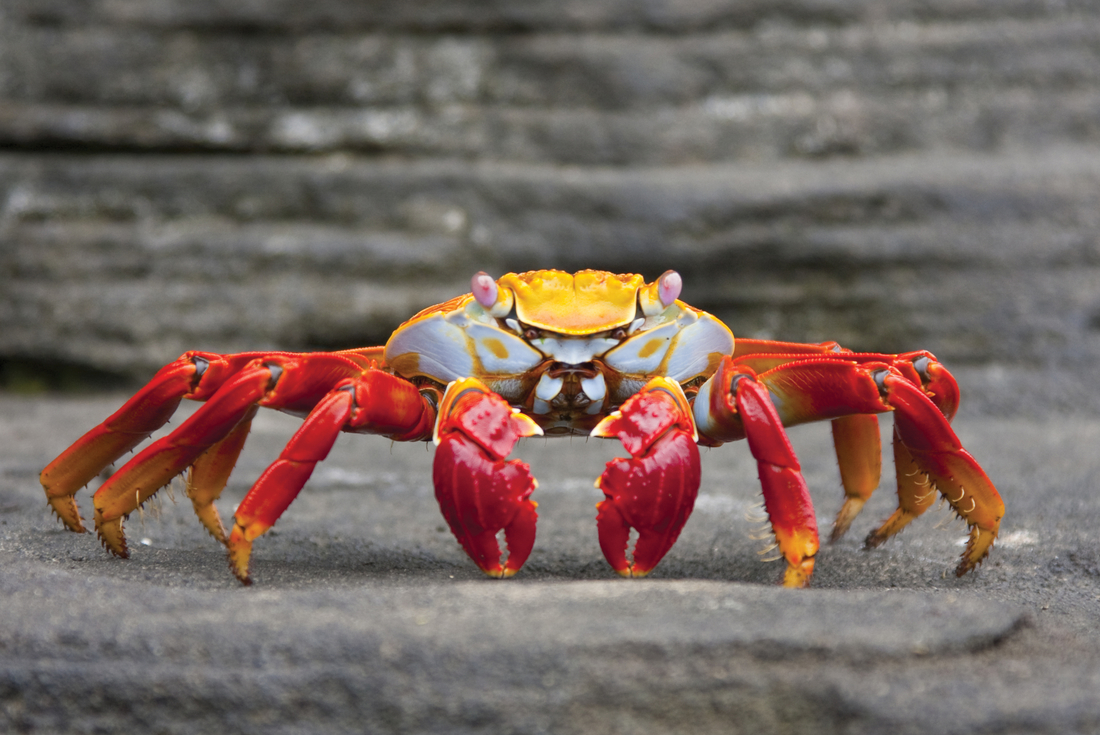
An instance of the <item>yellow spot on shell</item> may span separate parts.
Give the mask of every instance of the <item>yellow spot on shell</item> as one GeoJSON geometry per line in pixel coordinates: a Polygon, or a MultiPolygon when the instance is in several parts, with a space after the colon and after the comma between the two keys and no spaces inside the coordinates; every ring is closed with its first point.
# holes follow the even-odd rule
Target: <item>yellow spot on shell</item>
{"type": "Polygon", "coordinates": [[[664,344],[665,340],[659,338],[655,338],[648,341],[637,353],[639,358],[645,358],[650,356],[659,350],[664,344]]]}
{"type": "Polygon", "coordinates": [[[487,338],[482,340],[482,342],[498,359],[506,359],[509,357],[509,353],[506,347],[499,339],[493,338],[487,338]]]}

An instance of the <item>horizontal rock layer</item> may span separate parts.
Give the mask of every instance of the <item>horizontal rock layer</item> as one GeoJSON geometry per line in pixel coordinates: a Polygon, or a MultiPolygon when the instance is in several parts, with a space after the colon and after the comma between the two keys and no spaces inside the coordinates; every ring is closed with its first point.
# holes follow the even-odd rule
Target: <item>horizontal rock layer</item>
{"type": "Polygon", "coordinates": [[[671,267],[686,275],[685,299],[720,315],[738,335],[814,341],[833,339],[866,350],[930,349],[953,364],[976,366],[990,391],[1006,373],[997,401],[1009,406],[1037,378],[1055,369],[1078,377],[1038,404],[1070,408],[1100,349],[1097,219],[1100,166],[1100,10],[1091,4],[793,0],[779,3],[714,1],[594,2],[263,3],[12,0],[0,12],[0,384],[28,387],[76,382],[104,373],[137,381],[184,350],[306,349],[379,343],[414,310],[465,290],[472,272],[593,267],[655,275],[671,267]]]}

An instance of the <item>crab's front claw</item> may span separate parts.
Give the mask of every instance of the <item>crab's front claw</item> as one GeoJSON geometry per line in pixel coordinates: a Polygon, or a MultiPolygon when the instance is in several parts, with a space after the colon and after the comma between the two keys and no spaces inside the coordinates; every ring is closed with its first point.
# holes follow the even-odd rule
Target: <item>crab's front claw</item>
{"type": "Polygon", "coordinates": [[[602,421],[592,431],[593,436],[618,437],[632,457],[611,460],[596,484],[607,498],[598,504],[597,524],[601,549],[613,569],[622,576],[639,577],[648,574],[673,546],[692,511],[700,482],[700,461],[690,407],[679,384],[666,378],[654,378],[617,411],[602,421]],[[639,531],[631,561],[627,555],[631,527],[639,531]]]}
{"type": "Polygon", "coordinates": [[[450,384],[440,405],[434,440],[437,445],[433,469],[435,492],[443,514],[459,543],[475,563],[490,577],[510,577],[520,569],[532,551],[536,530],[536,503],[529,498],[537,486],[528,465],[518,460],[504,461],[520,437],[542,434],[541,429],[529,418],[510,407],[507,402],[476,379],[463,379],[450,384]],[[509,554],[502,565],[497,535],[502,529],[509,554]]]}

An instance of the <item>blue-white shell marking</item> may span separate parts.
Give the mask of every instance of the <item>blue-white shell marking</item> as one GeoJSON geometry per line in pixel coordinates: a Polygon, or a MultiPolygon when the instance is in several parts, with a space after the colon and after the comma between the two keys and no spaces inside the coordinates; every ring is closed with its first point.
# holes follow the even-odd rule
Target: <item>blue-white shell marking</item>
{"type": "Polygon", "coordinates": [[[464,309],[450,313],[438,312],[397,330],[386,345],[385,360],[406,377],[421,375],[443,383],[466,377],[511,376],[526,373],[542,363],[545,357],[518,336],[497,326],[495,319],[490,316],[474,301],[470,301],[464,309]]]}
{"type": "Polygon", "coordinates": [[[628,340],[605,354],[603,359],[611,369],[629,376],[664,376],[681,383],[706,372],[716,363],[716,356],[733,354],[734,336],[723,323],[709,314],[680,308],[675,304],[656,317],[647,318],[628,340]]]}

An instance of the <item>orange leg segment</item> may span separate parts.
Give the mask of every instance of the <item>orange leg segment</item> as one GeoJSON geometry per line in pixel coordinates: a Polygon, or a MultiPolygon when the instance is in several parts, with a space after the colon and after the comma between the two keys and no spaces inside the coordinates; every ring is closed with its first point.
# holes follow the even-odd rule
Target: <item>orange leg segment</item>
{"type": "Polygon", "coordinates": [[[199,519],[211,535],[224,545],[227,539],[224,527],[214,503],[219,497],[226,485],[250,431],[251,421],[259,407],[253,406],[227,436],[202,453],[189,468],[187,479],[187,494],[199,519]]]}
{"type": "Polygon", "coordinates": [[[854,414],[833,419],[831,425],[842,483],[845,493],[845,501],[837,515],[830,538],[832,543],[843,536],[879,484],[882,464],[879,424],[876,415],[854,414]]]}
{"type": "Polygon", "coordinates": [[[923,472],[906,445],[902,442],[895,428],[893,440],[893,449],[897,480],[897,494],[900,505],[881,526],[867,535],[864,544],[867,549],[875,548],[903,529],[914,519],[922,514],[932,506],[937,496],[937,490],[927,474],[923,472]]]}

